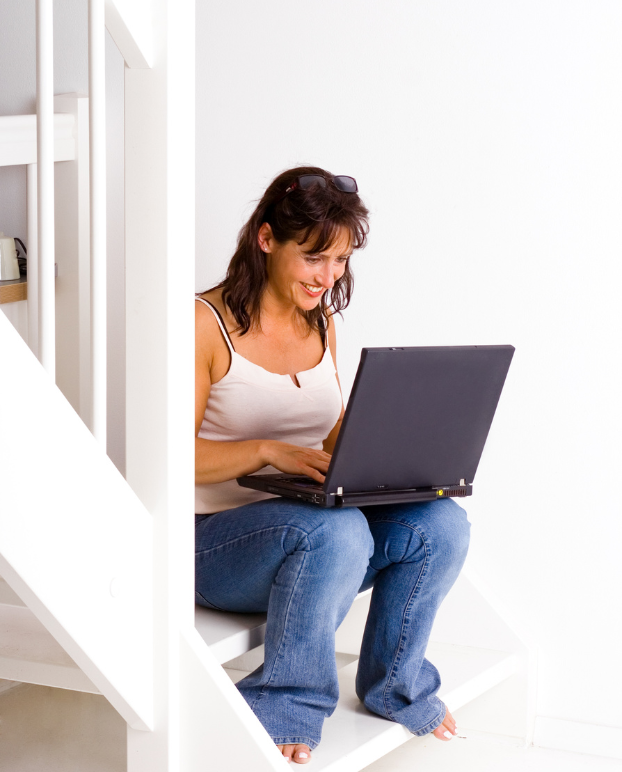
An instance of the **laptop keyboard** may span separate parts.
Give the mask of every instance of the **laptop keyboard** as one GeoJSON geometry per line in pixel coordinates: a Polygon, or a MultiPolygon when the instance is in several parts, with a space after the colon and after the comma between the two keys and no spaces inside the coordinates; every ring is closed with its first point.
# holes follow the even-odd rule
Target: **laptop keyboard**
{"type": "Polygon", "coordinates": [[[279,476],[278,479],[286,482],[293,483],[307,487],[314,487],[320,489],[322,487],[318,482],[307,476],[289,475],[284,474],[279,476]]]}

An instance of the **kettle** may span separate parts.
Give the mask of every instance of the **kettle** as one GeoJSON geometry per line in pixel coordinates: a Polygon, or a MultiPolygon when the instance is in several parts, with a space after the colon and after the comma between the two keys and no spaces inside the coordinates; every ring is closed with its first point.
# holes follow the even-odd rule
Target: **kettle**
{"type": "Polygon", "coordinates": [[[0,230],[0,281],[11,280],[16,280],[20,278],[19,264],[17,258],[17,252],[14,238],[6,237],[0,230]]]}

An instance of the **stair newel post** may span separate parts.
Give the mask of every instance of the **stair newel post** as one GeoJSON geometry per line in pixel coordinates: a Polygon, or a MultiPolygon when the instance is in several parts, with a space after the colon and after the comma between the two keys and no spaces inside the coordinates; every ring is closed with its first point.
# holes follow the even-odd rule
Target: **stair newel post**
{"type": "Polygon", "coordinates": [[[106,21],[126,60],[125,81],[125,215],[126,269],[127,479],[152,516],[154,560],[154,624],[153,633],[154,731],[145,732],[128,727],[128,772],[169,772],[180,769],[180,636],[182,628],[194,626],[193,561],[193,387],[194,190],[194,2],[181,0],[175,3],[164,1],[145,6],[137,27],[119,2],[106,21]],[[153,37],[150,46],[138,37],[151,27],[153,37]],[[183,43],[178,39],[180,27],[185,30],[183,43]]]}

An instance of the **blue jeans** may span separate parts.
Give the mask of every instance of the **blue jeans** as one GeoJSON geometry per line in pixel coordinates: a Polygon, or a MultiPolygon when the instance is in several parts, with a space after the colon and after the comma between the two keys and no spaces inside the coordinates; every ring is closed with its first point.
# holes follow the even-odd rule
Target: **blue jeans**
{"type": "Polygon", "coordinates": [[[206,607],[241,612],[268,611],[264,664],[237,684],[240,691],[276,744],[303,743],[313,749],[320,742],[323,719],[333,713],[339,696],[334,644],[335,632],[359,591],[373,586],[371,605],[362,644],[356,683],[358,696],[370,711],[407,727],[414,735],[428,734],[443,722],[446,707],[436,695],[441,681],[437,670],[424,656],[436,611],[458,575],[467,553],[470,527],[464,510],[451,499],[420,503],[329,510],[279,497],[196,519],[196,602],[206,607]]]}

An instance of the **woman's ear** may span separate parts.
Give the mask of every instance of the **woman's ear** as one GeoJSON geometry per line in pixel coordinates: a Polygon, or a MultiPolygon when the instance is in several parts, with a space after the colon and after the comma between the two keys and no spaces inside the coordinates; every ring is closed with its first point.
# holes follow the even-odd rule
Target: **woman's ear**
{"type": "Polygon", "coordinates": [[[258,233],[258,241],[260,248],[263,252],[268,254],[272,252],[274,242],[274,238],[270,224],[264,222],[260,227],[258,233]]]}

